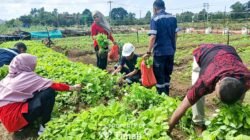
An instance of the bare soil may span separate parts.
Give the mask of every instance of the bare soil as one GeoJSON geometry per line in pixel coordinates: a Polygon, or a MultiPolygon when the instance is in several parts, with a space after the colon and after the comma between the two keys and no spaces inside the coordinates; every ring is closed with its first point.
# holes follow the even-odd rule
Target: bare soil
{"type": "Polygon", "coordinates": [[[8,133],[7,131],[1,123],[0,125],[0,140],[36,140],[38,136],[37,134],[38,130],[38,129],[33,126],[35,125],[30,125],[26,127],[21,131],[14,133],[8,133]]]}

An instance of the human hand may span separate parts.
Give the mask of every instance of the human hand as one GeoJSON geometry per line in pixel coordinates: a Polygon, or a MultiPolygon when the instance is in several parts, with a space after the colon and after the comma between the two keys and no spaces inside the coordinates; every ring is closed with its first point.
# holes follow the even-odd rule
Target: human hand
{"type": "Polygon", "coordinates": [[[119,44],[115,41],[113,41],[113,45],[116,45],[119,44]]]}
{"type": "Polygon", "coordinates": [[[114,76],[116,73],[116,71],[113,71],[111,75],[114,76]]]}
{"type": "Polygon", "coordinates": [[[70,86],[70,91],[78,91],[79,92],[81,90],[82,86],[81,84],[75,84],[77,85],[70,86]]]}
{"type": "Polygon", "coordinates": [[[142,57],[144,60],[149,58],[149,57],[152,55],[147,53],[142,56],[142,57]]]}

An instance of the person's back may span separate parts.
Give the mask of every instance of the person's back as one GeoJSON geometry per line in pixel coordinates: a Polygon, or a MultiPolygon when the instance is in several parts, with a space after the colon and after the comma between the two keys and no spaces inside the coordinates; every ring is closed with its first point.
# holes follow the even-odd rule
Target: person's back
{"type": "Polygon", "coordinates": [[[4,65],[9,65],[11,61],[15,56],[19,54],[18,50],[16,49],[10,49],[0,48],[0,67],[2,67],[4,65]]]}
{"type": "Polygon", "coordinates": [[[154,0],[156,1],[153,3],[153,7],[154,17],[151,19],[150,26],[149,36],[150,35],[149,41],[149,45],[148,50],[146,55],[151,55],[152,52],[153,54],[153,68],[157,83],[156,85],[158,93],[160,94],[164,92],[165,94],[169,95],[169,89],[172,71],[173,71],[174,60],[174,56],[176,48],[176,37],[177,21],[175,17],[165,12],[165,4],[163,0],[154,0]]]}
{"type": "Polygon", "coordinates": [[[224,45],[220,44],[203,44],[198,48],[194,50],[193,54],[195,59],[197,63],[200,68],[199,77],[192,88],[190,88],[187,95],[190,102],[190,103],[194,103],[201,98],[201,96],[211,93],[214,91],[216,84],[219,80],[224,78],[227,77],[231,77],[235,78],[239,80],[243,83],[247,85],[246,81],[249,76],[249,72],[238,55],[235,49],[231,46],[224,45]]]}
{"type": "Polygon", "coordinates": [[[241,59],[234,48],[230,46],[219,44],[203,44],[196,48],[193,52],[194,59],[193,63],[192,74],[192,86],[187,92],[186,96],[180,105],[175,111],[172,116],[169,122],[169,134],[176,124],[185,113],[188,108],[192,106],[192,111],[193,115],[192,120],[197,130],[203,131],[205,128],[205,112],[204,108],[205,102],[205,95],[209,94],[213,92],[220,100],[223,104],[231,105],[235,103],[240,100],[242,102],[245,96],[246,91],[250,89],[250,72],[248,68],[244,65],[241,59]]]}
{"type": "Polygon", "coordinates": [[[151,28],[156,30],[157,31],[156,38],[154,46],[154,54],[162,56],[163,55],[174,55],[176,48],[176,44],[175,39],[176,35],[177,21],[175,17],[170,14],[167,13],[163,10],[161,10],[152,18],[151,23],[151,28]]]}
{"type": "Polygon", "coordinates": [[[20,42],[16,43],[14,46],[14,48],[0,48],[0,67],[2,67],[4,65],[9,65],[13,58],[17,55],[21,53],[25,53],[27,49],[26,45],[24,43],[20,42]]]}

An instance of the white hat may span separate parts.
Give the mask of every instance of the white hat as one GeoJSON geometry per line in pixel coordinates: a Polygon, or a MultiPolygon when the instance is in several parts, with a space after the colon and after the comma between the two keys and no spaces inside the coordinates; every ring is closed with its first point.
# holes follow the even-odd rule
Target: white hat
{"type": "Polygon", "coordinates": [[[135,48],[131,43],[126,43],[123,45],[122,56],[126,56],[125,57],[130,55],[134,52],[135,48]]]}

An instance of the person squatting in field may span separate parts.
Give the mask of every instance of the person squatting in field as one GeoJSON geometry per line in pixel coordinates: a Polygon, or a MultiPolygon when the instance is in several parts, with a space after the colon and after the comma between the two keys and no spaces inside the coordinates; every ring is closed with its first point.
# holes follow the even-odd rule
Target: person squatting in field
{"type": "Polygon", "coordinates": [[[113,75],[119,72],[124,73],[125,73],[125,76],[121,77],[129,84],[132,84],[134,82],[139,82],[141,75],[140,71],[136,66],[138,57],[139,57],[138,55],[134,53],[135,49],[135,47],[130,43],[125,43],[122,49],[122,56],[118,65],[115,69],[115,71],[111,74],[113,75]]]}
{"type": "Polygon", "coordinates": [[[2,67],[4,65],[9,65],[13,58],[17,55],[21,53],[25,53],[27,49],[26,45],[24,43],[20,42],[16,43],[14,46],[14,48],[6,49],[8,48],[0,48],[0,67],[2,67]]]}
{"type": "Polygon", "coordinates": [[[157,89],[160,94],[164,92],[165,94],[169,95],[169,91],[170,81],[174,63],[174,56],[176,49],[176,32],[178,31],[176,18],[170,14],[165,12],[165,4],[163,0],[155,0],[154,4],[153,2],[153,7],[154,15],[150,22],[150,27],[149,36],[150,34],[149,45],[148,50],[146,56],[152,55],[151,54],[153,48],[153,68],[157,83],[156,85],[157,89]]]}
{"type": "Polygon", "coordinates": [[[51,119],[51,115],[55,101],[56,91],[78,91],[81,89],[81,85],[70,86],[66,84],[60,83],[56,83],[48,79],[38,76],[34,71],[36,67],[37,62],[37,58],[29,54],[23,53],[16,56],[11,62],[9,66],[9,73],[5,78],[0,81],[0,120],[6,129],[10,132],[16,132],[33,122],[39,118],[41,118],[41,122],[38,134],[41,134],[44,130],[45,124],[51,119]]]}
{"type": "Polygon", "coordinates": [[[169,125],[170,126],[169,130],[170,134],[176,124],[184,114],[188,108],[192,106],[193,117],[193,121],[199,129],[199,130],[203,131],[205,129],[204,120],[204,100],[205,102],[204,96],[213,92],[215,92],[216,96],[225,104],[232,104],[239,100],[243,100],[246,92],[250,87],[250,72],[244,64],[234,48],[230,46],[219,44],[203,44],[193,51],[193,56],[194,58],[192,72],[192,86],[187,92],[187,94],[182,102],[173,114],[170,120],[169,125]]]}
{"type": "Polygon", "coordinates": [[[105,17],[101,12],[97,11],[95,11],[92,16],[93,16],[94,21],[92,25],[91,26],[91,32],[92,38],[94,42],[93,43],[96,54],[97,62],[97,67],[104,70],[107,66],[107,62],[108,56],[104,57],[105,58],[100,57],[99,50],[98,42],[96,41],[95,36],[96,36],[101,33],[107,35],[107,38],[111,40],[114,44],[114,39],[112,35],[110,26],[105,17]]]}

